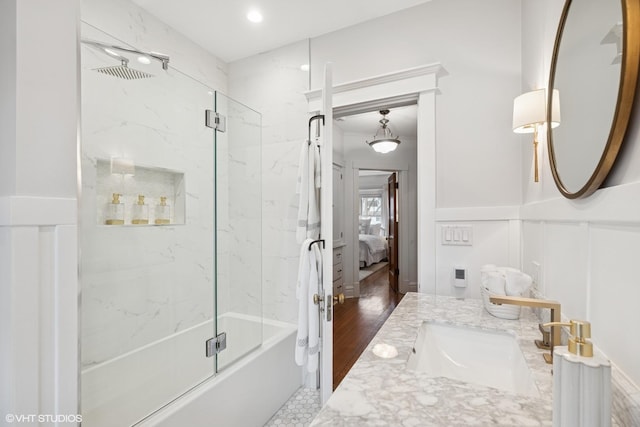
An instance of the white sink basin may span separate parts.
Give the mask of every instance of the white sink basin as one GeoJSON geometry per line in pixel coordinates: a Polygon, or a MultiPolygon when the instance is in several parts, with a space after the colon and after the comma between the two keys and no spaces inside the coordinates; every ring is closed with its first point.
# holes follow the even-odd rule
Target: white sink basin
{"type": "Polygon", "coordinates": [[[515,336],[505,331],[488,330],[472,327],[452,325],[430,321],[426,321],[420,326],[414,349],[407,362],[407,367],[412,370],[421,371],[435,377],[446,377],[461,381],[483,385],[515,393],[539,397],[539,393],[515,336]]]}

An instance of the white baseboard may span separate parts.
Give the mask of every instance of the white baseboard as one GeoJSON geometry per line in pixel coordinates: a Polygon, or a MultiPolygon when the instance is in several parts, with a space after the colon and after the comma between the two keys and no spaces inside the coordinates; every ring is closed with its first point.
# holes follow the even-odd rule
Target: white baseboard
{"type": "Polygon", "coordinates": [[[359,297],[360,295],[360,287],[359,282],[355,282],[351,283],[345,283],[344,286],[344,292],[345,298],[350,298],[359,297]]]}
{"type": "Polygon", "coordinates": [[[417,292],[418,286],[417,282],[413,282],[408,280],[406,281],[401,281],[399,284],[399,289],[400,293],[415,292],[417,292]]]}

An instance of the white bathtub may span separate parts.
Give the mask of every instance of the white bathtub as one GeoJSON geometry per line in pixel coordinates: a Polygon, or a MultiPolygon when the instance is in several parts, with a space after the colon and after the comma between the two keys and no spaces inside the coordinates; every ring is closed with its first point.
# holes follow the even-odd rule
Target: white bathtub
{"type": "Polygon", "coordinates": [[[296,325],[265,319],[261,328],[259,318],[228,312],[219,319],[219,329],[228,333],[228,347],[219,357],[220,369],[218,375],[212,376],[214,369],[213,358],[203,358],[205,340],[213,335],[211,320],[99,365],[87,369],[82,372],[82,403],[83,427],[97,427],[119,425],[131,425],[139,421],[141,417],[158,409],[158,402],[172,402],[142,421],[137,425],[166,427],[173,426],[263,426],[269,419],[302,384],[301,371],[294,361],[296,325]],[[261,330],[263,334],[263,344],[253,350],[256,336],[261,330]],[[237,354],[248,353],[239,360],[230,364],[237,354]]]}

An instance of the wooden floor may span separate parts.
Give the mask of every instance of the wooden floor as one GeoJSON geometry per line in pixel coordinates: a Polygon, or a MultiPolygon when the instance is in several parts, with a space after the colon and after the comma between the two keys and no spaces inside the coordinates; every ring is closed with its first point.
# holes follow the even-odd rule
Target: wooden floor
{"type": "Polygon", "coordinates": [[[395,294],[390,288],[388,282],[388,266],[368,277],[360,283],[360,297],[346,299],[344,304],[334,306],[334,318],[333,329],[334,333],[333,352],[333,388],[337,387],[363,351],[402,298],[402,294],[395,294]]]}

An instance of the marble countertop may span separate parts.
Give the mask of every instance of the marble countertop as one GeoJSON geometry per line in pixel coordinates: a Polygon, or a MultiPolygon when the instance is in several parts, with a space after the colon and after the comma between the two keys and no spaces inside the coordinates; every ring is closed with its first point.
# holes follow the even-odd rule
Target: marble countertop
{"type": "Polygon", "coordinates": [[[484,310],[481,300],[464,300],[413,293],[407,293],[310,426],[461,426],[465,425],[552,426],[552,381],[551,366],[545,363],[542,356],[544,352],[534,345],[533,340],[540,338],[537,319],[528,307],[523,309],[519,320],[505,320],[494,317],[484,310]],[[466,383],[443,377],[430,377],[425,373],[406,369],[406,362],[412,351],[419,327],[425,320],[511,331],[516,335],[541,397],[533,397],[511,393],[480,385],[466,383]],[[381,342],[398,348],[398,357],[384,360],[373,354],[372,349],[381,342]]]}

